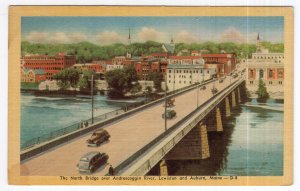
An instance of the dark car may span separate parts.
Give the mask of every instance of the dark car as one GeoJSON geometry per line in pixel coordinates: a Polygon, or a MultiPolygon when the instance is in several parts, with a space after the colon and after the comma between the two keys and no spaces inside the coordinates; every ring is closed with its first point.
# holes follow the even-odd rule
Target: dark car
{"type": "Polygon", "coordinates": [[[238,74],[234,73],[233,75],[233,79],[234,78],[238,77],[238,74]]]}
{"type": "Polygon", "coordinates": [[[220,78],[219,83],[223,83],[223,79],[221,79],[220,78]]]}
{"type": "Polygon", "coordinates": [[[107,163],[108,158],[109,158],[107,154],[106,153],[102,153],[95,151],[94,151],[86,153],[84,156],[83,155],[80,159],[78,164],[77,165],[79,172],[84,173],[92,173],[96,171],[99,167],[107,163]]]}
{"type": "Polygon", "coordinates": [[[218,89],[214,87],[214,88],[211,89],[212,94],[215,95],[218,91],[218,89]]]}
{"type": "Polygon", "coordinates": [[[171,119],[176,116],[176,114],[175,110],[167,110],[166,113],[162,114],[162,118],[164,119],[166,115],[166,119],[171,119]]]}
{"type": "Polygon", "coordinates": [[[204,85],[200,87],[200,90],[205,90],[206,88],[206,86],[204,85]]]}
{"type": "Polygon", "coordinates": [[[106,130],[102,129],[101,129],[97,131],[96,131],[92,134],[91,138],[86,141],[89,147],[90,146],[98,146],[102,143],[109,140],[110,136],[108,132],[106,130]]]}

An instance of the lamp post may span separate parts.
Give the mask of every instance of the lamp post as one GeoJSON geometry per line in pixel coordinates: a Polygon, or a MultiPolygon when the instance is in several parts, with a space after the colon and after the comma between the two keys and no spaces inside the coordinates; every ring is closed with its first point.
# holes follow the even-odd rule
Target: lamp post
{"type": "Polygon", "coordinates": [[[167,73],[166,71],[165,82],[165,108],[164,113],[165,127],[165,131],[167,131],[167,119],[166,115],[167,109],[167,73]]]}
{"type": "Polygon", "coordinates": [[[93,92],[94,88],[93,85],[94,87],[94,75],[92,75],[91,82],[91,91],[92,105],[92,113],[91,111],[92,119],[92,125],[94,122],[94,90],[93,92]]]}

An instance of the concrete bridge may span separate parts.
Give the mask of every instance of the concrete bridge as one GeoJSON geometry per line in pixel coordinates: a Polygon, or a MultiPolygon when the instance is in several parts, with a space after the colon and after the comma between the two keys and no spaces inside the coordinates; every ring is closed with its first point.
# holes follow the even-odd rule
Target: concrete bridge
{"type": "MultiPolygon", "coordinates": [[[[79,133],[70,140],[56,146],[38,152],[36,147],[21,154],[21,175],[40,176],[79,175],[76,165],[81,156],[90,151],[98,151],[107,153],[109,157],[108,163],[115,167],[115,171],[117,175],[136,176],[146,175],[156,164],[160,164],[160,175],[168,175],[168,171],[166,161],[173,160],[204,159],[210,157],[210,153],[207,135],[207,131],[216,131],[221,133],[223,130],[222,120],[226,117],[230,117],[230,111],[240,103],[245,95],[245,84],[243,79],[239,78],[231,79],[228,75],[221,84],[218,80],[207,83],[205,90],[200,90],[200,88],[192,87],[174,95],[176,99],[174,109],[177,113],[176,117],[167,121],[167,127],[165,131],[165,121],[161,117],[164,112],[164,100],[159,100],[155,102],[137,109],[135,112],[123,114],[107,122],[93,125],[90,129],[105,128],[111,135],[110,141],[96,148],[88,147],[85,142],[90,136],[87,129],[85,133],[79,133]],[[217,88],[219,92],[214,95],[210,92],[213,87],[217,88]],[[30,152],[36,153],[29,156],[30,152]]],[[[102,176],[107,174],[109,165],[107,164],[96,171],[94,175],[102,176]]]]}

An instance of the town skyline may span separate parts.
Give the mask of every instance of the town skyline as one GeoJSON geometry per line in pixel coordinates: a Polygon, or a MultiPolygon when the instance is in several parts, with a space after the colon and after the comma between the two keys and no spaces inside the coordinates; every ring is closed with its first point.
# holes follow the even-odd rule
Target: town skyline
{"type": "Polygon", "coordinates": [[[63,43],[68,44],[86,41],[101,45],[107,45],[117,43],[128,43],[128,34],[130,29],[131,43],[139,42],[154,41],[162,43],[169,43],[172,37],[176,43],[200,43],[210,41],[218,43],[223,42],[246,43],[255,43],[258,32],[262,41],[268,41],[274,43],[283,43],[283,26],[284,24],[283,17],[22,17],[22,31],[21,35],[22,41],[28,41],[34,43],[63,43]]]}

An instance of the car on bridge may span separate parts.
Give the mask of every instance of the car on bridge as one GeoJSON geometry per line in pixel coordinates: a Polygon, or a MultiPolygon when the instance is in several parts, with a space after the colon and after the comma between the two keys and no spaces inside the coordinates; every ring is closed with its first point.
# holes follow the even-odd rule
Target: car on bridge
{"type": "Polygon", "coordinates": [[[106,130],[102,129],[101,129],[97,131],[96,131],[92,134],[91,138],[86,141],[89,147],[90,146],[98,146],[102,143],[109,140],[110,136],[108,132],[106,130]]]}
{"type": "Polygon", "coordinates": [[[214,87],[211,89],[212,94],[215,95],[218,91],[218,89],[214,87]]]}
{"type": "Polygon", "coordinates": [[[92,173],[96,171],[99,167],[107,163],[109,157],[108,156],[106,153],[101,153],[96,151],[92,151],[87,153],[83,156],[80,158],[78,165],[77,163],[77,167],[80,173],[92,173]]]}
{"type": "Polygon", "coordinates": [[[206,90],[206,86],[204,85],[200,87],[200,90],[206,90]]]}
{"type": "Polygon", "coordinates": [[[235,78],[239,76],[237,75],[239,74],[235,73],[233,74],[233,78],[235,78]]]}
{"type": "Polygon", "coordinates": [[[176,116],[176,114],[175,110],[171,110],[170,109],[166,110],[166,112],[162,114],[162,117],[164,120],[166,116],[166,119],[171,119],[176,116]]]}

